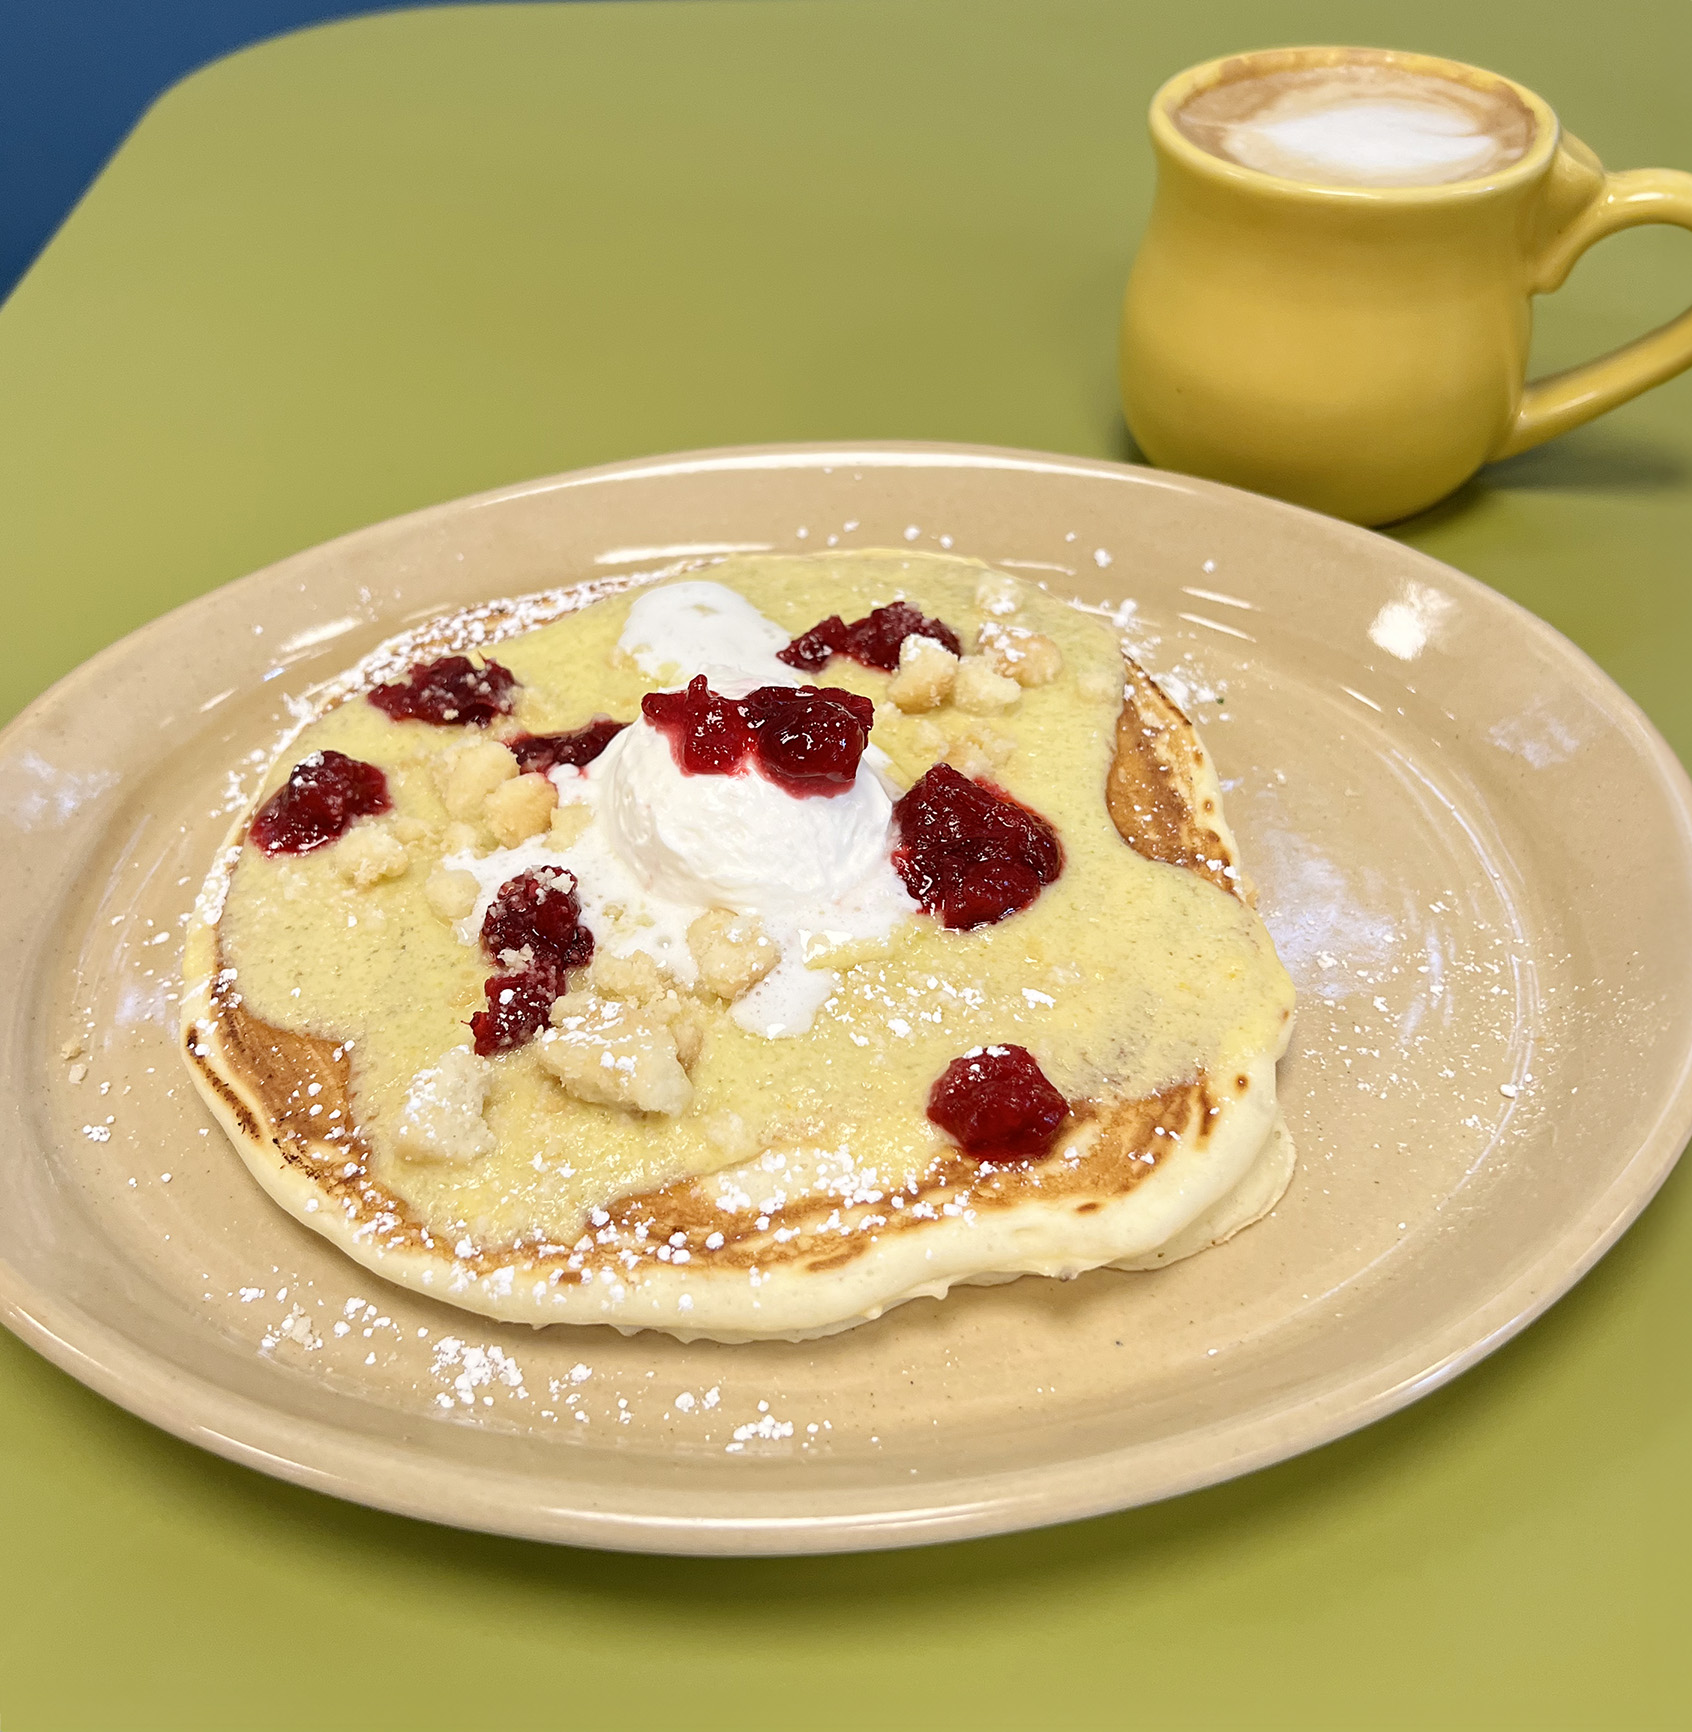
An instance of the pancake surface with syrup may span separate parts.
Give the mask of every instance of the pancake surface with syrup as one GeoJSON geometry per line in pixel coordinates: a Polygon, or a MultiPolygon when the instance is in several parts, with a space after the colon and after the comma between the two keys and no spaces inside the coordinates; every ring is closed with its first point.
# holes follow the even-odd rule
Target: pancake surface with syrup
{"type": "Polygon", "coordinates": [[[900,597],[951,627],[967,648],[1010,627],[1055,646],[1049,678],[997,694],[990,717],[949,702],[908,714],[888,700],[892,676],[838,656],[806,679],[874,700],[872,741],[894,798],[943,757],[1042,815],[1062,839],[1064,870],[1026,909],[974,930],[949,930],[910,901],[847,931],[809,930],[777,975],[811,1004],[774,1037],[759,1022],[757,995],[708,992],[660,906],[594,885],[595,862],[613,873],[601,809],[573,810],[574,772],[554,775],[563,802],[547,828],[508,847],[480,820],[453,817],[447,754],[464,744],[639,718],[642,698],[700,670],[631,656],[629,610],[653,589],[567,591],[476,609],[397,640],[357,669],[275,759],[261,801],[311,752],[334,750],[383,770],[393,807],[311,853],[267,855],[247,840],[248,812],[209,879],[188,947],[185,1048],[196,1081],[271,1196],[372,1270],[470,1310],[513,1321],[599,1323],[725,1340],[822,1335],[961,1282],[1162,1263],[1217,1242],[1270,1209],[1291,1176],[1292,1149],[1276,1112],[1274,1067],[1291,1033],[1293,990],[1245,893],[1213,766],[1186,719],[1130,661],[1106,626],[1023,582],[958,559],[890,553],[729,559],[686,575],[750,603],[778,643],[837,613],[851,619],[900,597]],[[567,998],[639,1022],[655,989],[685,1006],[687,1087],[680,1111],[635,1110],[575,1093],[544,1060],[546,1038],[484,1060],[475,1153],[419,1152],[415,1123],[418,1079],[464,1048],[492,966],[475,939],[491,886],[551,860],[575,872],[596,955],[567,998]],[[999,1042],[1028,1048],[1072,1110],[1050,1153],[1038,1161],[978,1163],[927,1118],[928,1091],[953,1059],[999,1042]],[[473,647],[516,675],[515,712],[481,729],[392,720],[361,694],[415,662],[473,647]],[[455,871],[477,881],[476,908],[444,915],[438,887],[455,871]],[[358,848],[381,869],[349,870],[348,842],[377,831],[358,848]]]}

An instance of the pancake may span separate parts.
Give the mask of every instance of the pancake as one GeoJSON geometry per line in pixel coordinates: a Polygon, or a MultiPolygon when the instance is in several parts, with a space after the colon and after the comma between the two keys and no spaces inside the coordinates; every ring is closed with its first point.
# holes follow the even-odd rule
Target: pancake
{"type": "MultiPolygon", "coordinates": [[[[1097,620],[978,562],[899,553],[726,559],[667,580],[730,597],[698,627],[696,666],[642,641],[635,607],[660,589],[607,581],[481,607],[394,640],[338,682],[274,760],[257,811],[312,752],[337,752],[383,770],[393,804],[310,853],[268,855],[249,839],[255,812],[244,813],[212,870],[188,936],[183,1049],[192,1075],[253,1175],[284,1208],[374,1273],[499,1320],[658,1329],[686,1340],[807,1339],[966,1283],[1162,1265],[1221,1242],[1271,1209],[1290,1179],[1294,1153],[1276,1107],[1275,1065],[1292,1031],[1293,990],[1251,905],[1212,761],[1190,722],[1097,620]],[[803,849],[761,880],[757,846],[723,895],[660,874],[636,890],[603,835],[617,815],[611,771],[558,769],[466,819],[464,746],[640,717],[643,698],[746,651],[736,606],[777,644],[831,615],[871,614],[900,598],[975,649],[951,669],[952,697],[922,691],[928,662],[911,655],[892,674],[837,655],[807,680],[872,699],[875,717],[855,794],[894,800],[943,761],[1048,820],[1062,843],[1062,871],[1006,918],[956,930],[909,900],[885,862],[825,920],[804,912],[803,849]],[[490,961],[475,937],[500,882],[554,864],[573,873],[594,952],[528,1045],[473,1060],[467,1023],[486,1000],[490,961]],[[1068,1110],[1048,1150],[1028,1159],[978,1158],[927,1115],[931,1087],[954,1059],[1012,1047],[1032,1053],[1068,1110]],[[512,671],[513,707],[480,726],[390,719],[365,694],[437,656],[475,652],[512,671]],[[681,906],[764,923],[781,960],[753,985],[726,983],[665,922],[681,906]],[[619,1099],[563,1062],[579,1039],[636,1073],[646,1056],[615,1031],[660,1027],[671,1092],[619,1099]],[[504,818],[528,797],[559,801],[545,829],[521,836],[504,818]],[[472,881],[476,902],[442,913],[441,885],[472,881]]],[[[801,798],[788,804],[834,823],[845,802],[801,798]]],[[[640,722],[601,758],[633,763],[640,722]]]]}

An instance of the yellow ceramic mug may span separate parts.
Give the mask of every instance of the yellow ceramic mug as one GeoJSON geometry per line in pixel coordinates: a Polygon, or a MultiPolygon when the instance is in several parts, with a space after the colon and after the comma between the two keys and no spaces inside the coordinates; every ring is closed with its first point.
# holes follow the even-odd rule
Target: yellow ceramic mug
{"type": "Polygon", "coordinates": [[[1692,226],[1692,175],[1654,168],[1607,175],[1591,150],[1564,133],[1543,99],[1493,73],[1432,57],[1328,47],[1269,51],[1210,62],[1176,76],[1156,94],[1149,113],[1159,176],[1153,213],[1126,289],[1120,375],[1126,417],[1137,442],[1152,462],[1263,492],[1364,524],[1388,523],[1437,502],[1490,460],[1517,453],[1589,420],[1692,365],[1692,312],[1608,356],[1542,380],[1525,383],[1533,295],[1554,291],[1593,241],[1645,222],[1692,226]],[[1285,179],[1212,155],[1178,129],[1173,116],[1198,93],[1245,77],[1359,63],[1429,74],[1486,91],[1512,90],[1531,118],[1526,148],[1516,161],[1484,178],[1421,186],[1355,187],[1285,179]]]}

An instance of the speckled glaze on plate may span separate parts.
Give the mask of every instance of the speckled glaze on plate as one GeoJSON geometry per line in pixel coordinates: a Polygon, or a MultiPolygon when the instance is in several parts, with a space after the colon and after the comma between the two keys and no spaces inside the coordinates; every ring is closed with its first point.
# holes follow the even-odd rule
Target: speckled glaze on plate
{"type": "Polygon", "coordinates": [[[324,1491],[441,1522],[588,1545],[698,1553],[811,1552],[951,1539],[1085,1515],[1171,1495],[1289,1456],[1390,1412],[1470,1365],[1566,1291],[1649,1201],[1692,1129],[1692,791],[1673,755],[1631,702],[1561,636],[1486,588],[1390,540],[1212,483],[1108,464],[986,449],[871,445],[705,452],[581,472],[444,505],[293,557],[152,623],[63,680],[0,736],[0,819],[9,863],[0,952],[12,981],[0,1054],[0,1297],[7,1325],[59,1365],[147,1419],[231,1458],[324,1491]],[[1232,824],[1302,1004],[1280,1091],[1301,1155],[1291,1190],[1272,1216],[1225,1247],[1164,1271],[963,1291],[816,1344],[726,1346],[607,1331],[502,1327],[382,1284],[268,1203],[197,1102],[174,1049],[181,922],[215,845],[301,695],[404,625],[469,602],[731,550],[908,545],[981,556],[1116,614],[1129,644],[1190,710],[1220,763],[1232,824]]]}

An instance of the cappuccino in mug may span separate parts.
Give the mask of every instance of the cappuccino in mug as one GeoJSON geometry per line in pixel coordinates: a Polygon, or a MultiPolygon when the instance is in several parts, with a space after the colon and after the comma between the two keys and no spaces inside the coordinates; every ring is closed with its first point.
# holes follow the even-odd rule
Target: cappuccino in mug
{"type": "Polygon", "coordinates": [[[1535,117],[1506,85],[1482,88],[1404,67],[1360,62],[1269,71],[1217,84],[1194,95],[1172,115],[1181,134],[1213,156],[1278,177],[1318,185],[1382,188],[1442,185],[1487,177],[1519,160],[1535,139],[1535,117]]]}
{"type": "Polygon", "coordinates": [[[1573,428],[1692,365],[1692,312],[1610,354],[1539,380],[1526,379],[1534,297],[1556,290],[1580,255],[1602,236],[1645,222],[1692,227],[1692,175],[1658,168],[1609,173],[1536,94],[1496,74],[1429,55],[1316,44],[1226,56],[1177,74],[1153,98],[1149,119],[1158,161],[1157,193],[1124,299],[1120,364],[1123,410],[1140,450],[1157,463],[1373,525],[1399,520],[1450,494],[1482,466],[1573,428]]]}

